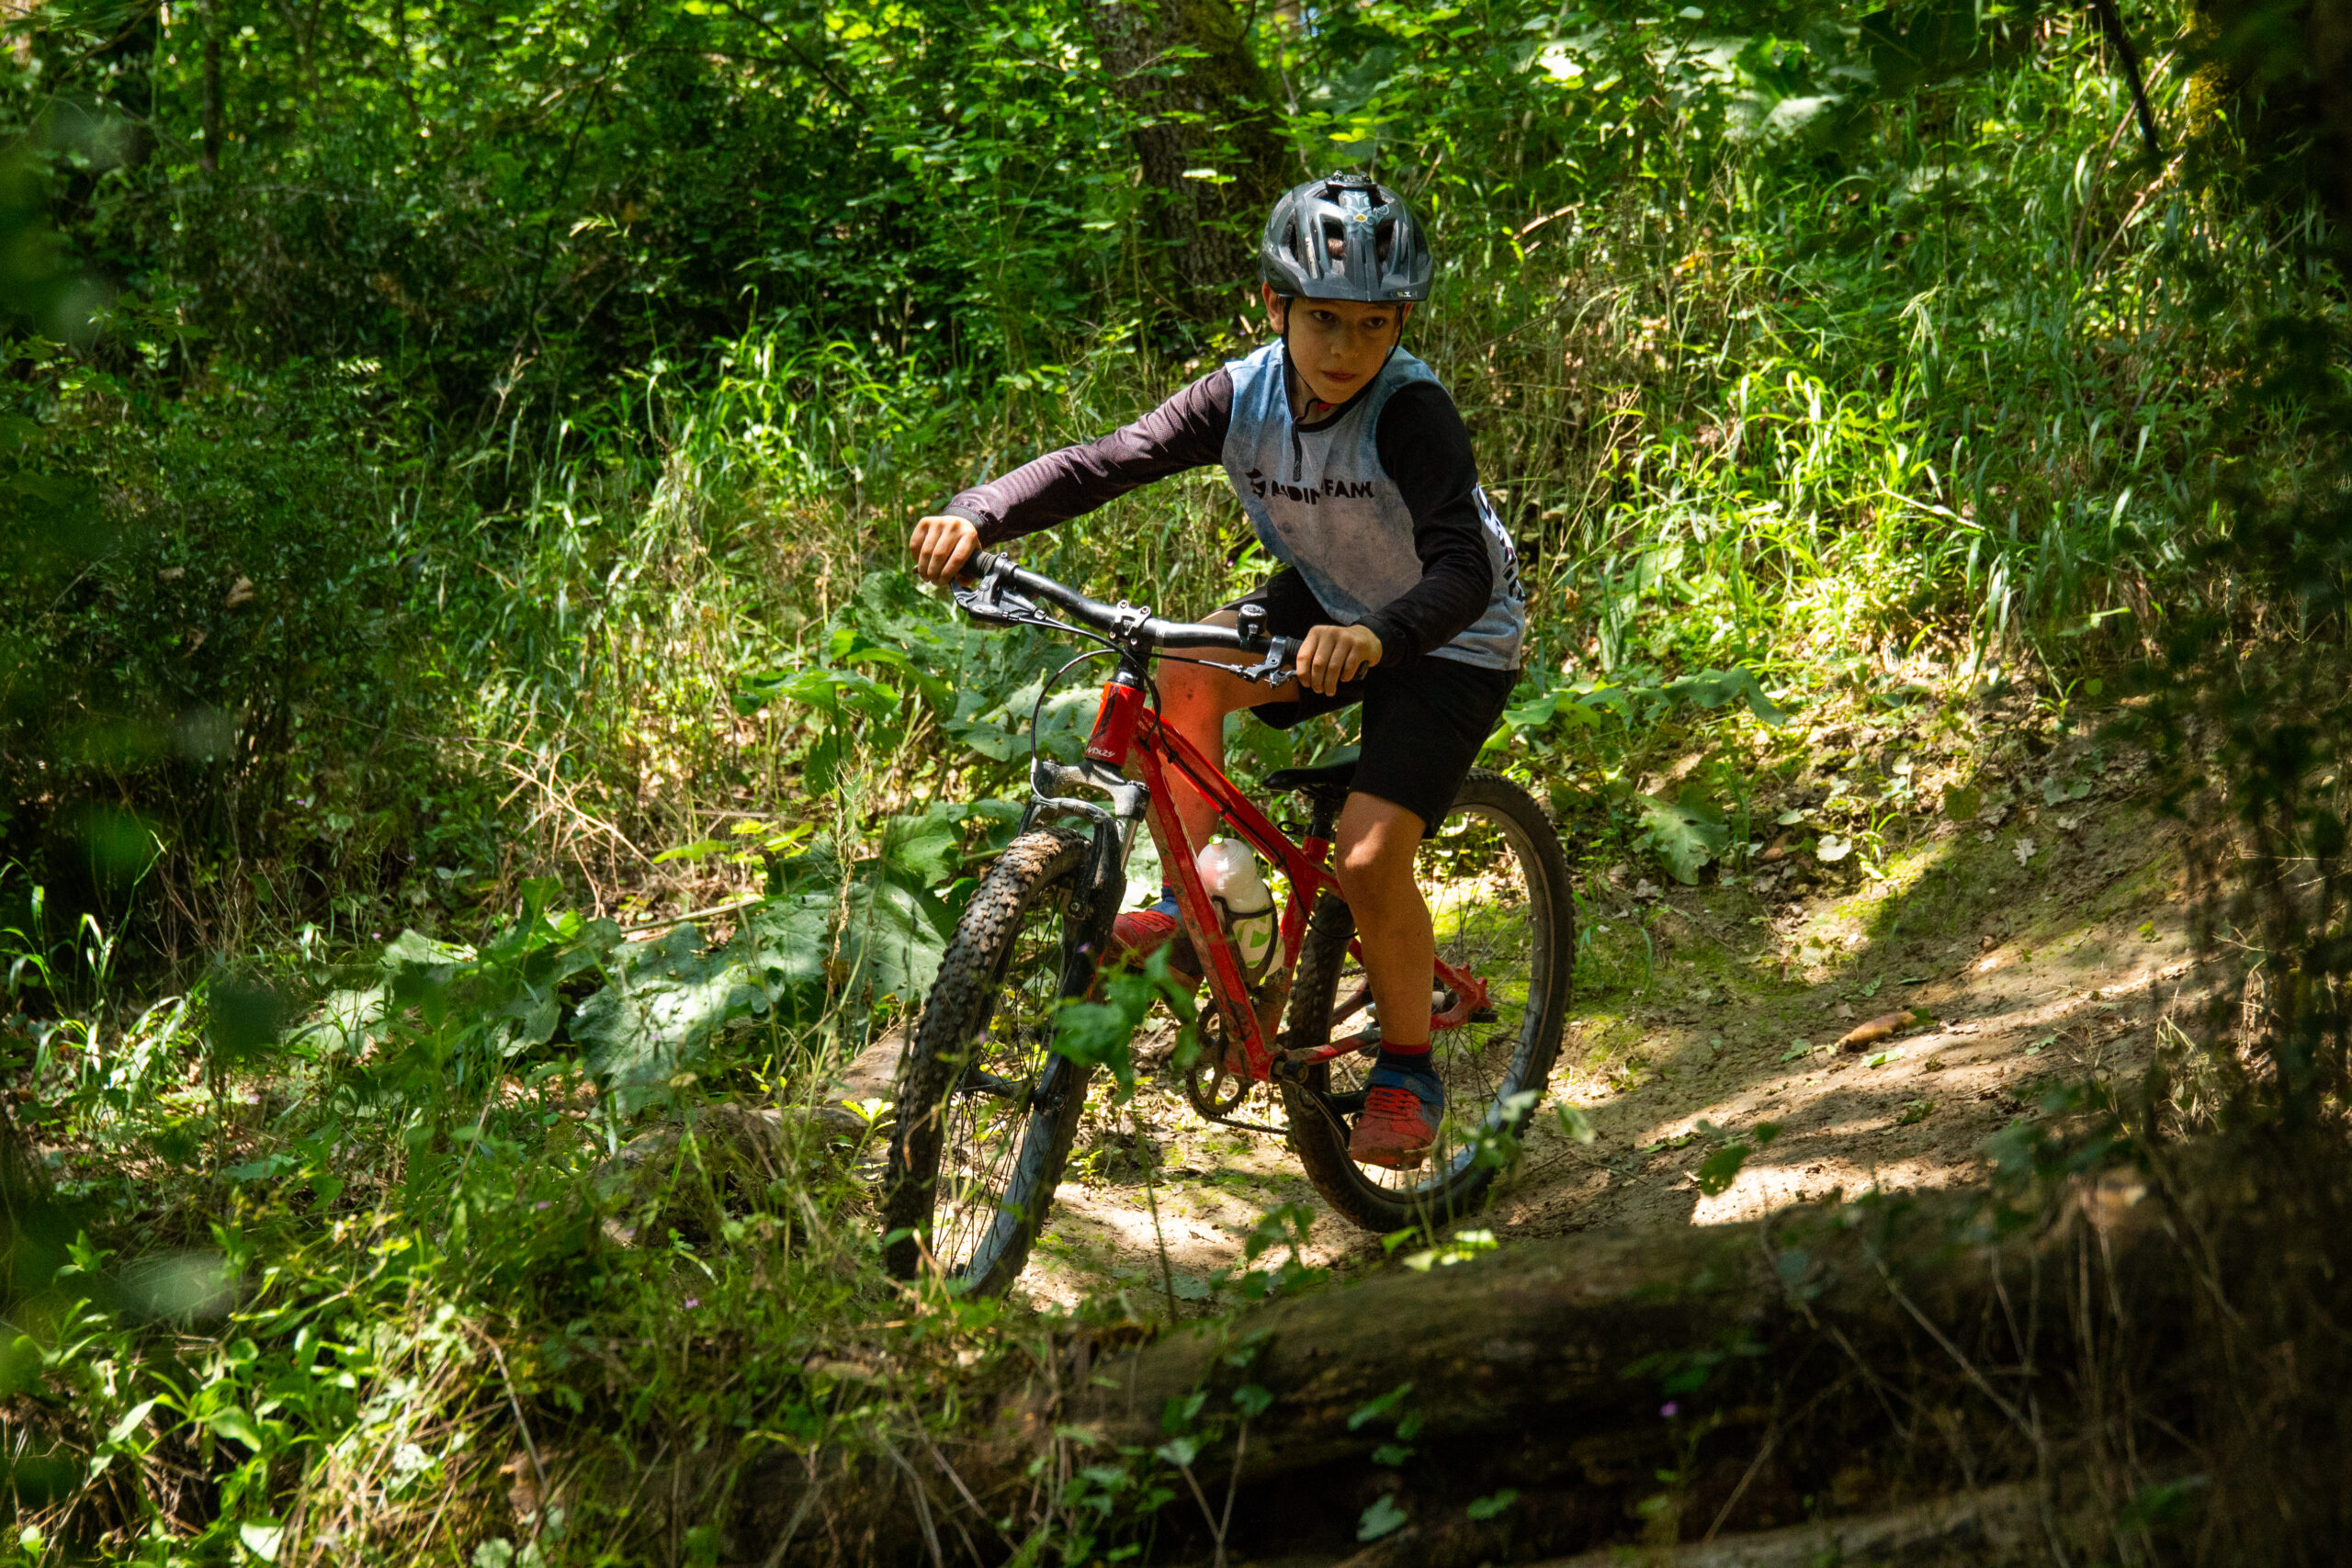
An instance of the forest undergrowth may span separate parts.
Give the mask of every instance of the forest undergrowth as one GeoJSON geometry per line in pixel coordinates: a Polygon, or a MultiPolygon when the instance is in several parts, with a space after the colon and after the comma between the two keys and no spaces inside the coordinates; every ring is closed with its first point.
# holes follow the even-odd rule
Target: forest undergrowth
{"type": "MultiPolygon", "coordinates": [[[[1178,1561],[1224,1551],[1195,1470],[1234,1427],[1197,1404],[1156,1440],[1078,1455],[1066,1433],[1020,1506],[952,1496],[978,1430],[1035,1370],[1154,1339],[1175,1316],[1336,1288],[1298,1204],[1269,1201],[1227,1269],[1180,1303],[1168,1264],[1056,1303],[978,1302],[884,1275],[873,1200],[894,1048],[978,875],[1020,819],[1030,741],[1071,755],[1094,702],[1047,640],[971,626],[904,570],[908,524],[961,484],[1120,423],[1258,338],[1238,289],[1182,324],[1125,157],[1138,107],[1091,75],[1078,12],[1030,8],[961,53],[925,22],[820,26],[823,112],[856,124],[867,208],[822,202],[823,150],[763,63],[612,94],[658,119],[583,129],[542,224],[507,233],[481,214],[380,247],[329,200],[338,158],[395,190],[431,161],[367,163],[368,120],[292,111],[215,140],[198,39],[151,39],[135,114],[119,68],[67,116],[32,67],[97,34],[24,24],[10,102],[71,251],[106,282],[100,328],[11,335],[0,433],[17,530],[0,637],[0,951],[7,959],[0,1408],[17,1521],[0,1562],[689,1563],[841,1560],[1178,1561]],[[728,227],[706,171],[637,191],[630,153],[706,114],[758,147],[779,198],[728,227]],[[950,231],[910,258],[876,235],[907,180],[963,192],[950,231]],[[905,1482],[911,1545],[854,1509],[905,1482]],[[156,192],[233,193],[208,234],[156,192]],[[978,109],[893,108],[932,77],[978,109]],[[767,280],[764,305],[707,280],[721,261],[767,280]]],[[[1528,572],[1532,650],[1488,762],[1531,786],[1572,841],[1580,902],[1620,916],[1580,953],[1583,999],[1627,1016],[1659,1000],[1659,895],[1788,903],[1892,888],[1945,840],[2112,799],[2178,829],[2219,1011],[2176,1020],[2163,1073],[2001,1102],[2013,1212],[2169,1137],[2338,1123],[2342,1075],[2334,801],[2332,507],[2341,512],[2344,301],[2322,207],[2278,200],[2212,152],[2237,133],[2196,98],[2193,18],[2168,6],[2134,13],[2166,156],[2142,154],[2130,87],[2088,17],[2034,15],[1906,77],[1884,36],[1801,17],[1370,6],[1320,33],[1269,20],[1252,42],[1302,165],[1372,161],[1431,214],[1446,279],[1409,341],[1453,387],[1528,572]]],[[[231,64],[457,138],[449,190],[553,178],[495,162],[501,125],[464,96],[584,66],[545,41],[601,27],[555,6],[541,31],[435,54],[397,14],[400,89],[317,88],[318,60],[392,49],[381,28],[231,38],[231,64]]],[[[1021,547],[1039,570],[1171,613],[1223,603],[1269,564],[1215,474],[1191,474],[1021,547]]],[[[2236,1525],[2200,1526],[2186,1469],[2122,1465],[2088,1562],[2192,1561],[2236,1525]]],[[[1597,1025],[1576,1091],[1545,1101],[1566,1144],[1640,1077],[1597,1025]]],[[[1287,735],[1236,723],[1236,773],[1248,779],[1347,743],[1329,721],[1287,735]]],[[[2294,1427],[2332,1387],[2326,1361],[2262,1385],[2294,1427]]],[[[1803,985],[1832,955],[1797,937],[1751,986],[1803,985]]],[[[1493,1245],[1386,1237],[1425,1268],[1493,1245]]],[[[608,57],[685,64],[641,38],[608,57]]],[[[2277,1343],[2314,1321],[2274,1303],[2277,1343]]]]}

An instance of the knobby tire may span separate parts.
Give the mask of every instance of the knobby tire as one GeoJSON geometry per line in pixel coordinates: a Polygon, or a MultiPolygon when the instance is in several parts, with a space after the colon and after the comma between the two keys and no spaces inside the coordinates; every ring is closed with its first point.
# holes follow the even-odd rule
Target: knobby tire
{"type": "Polygon", "coordinates": [[[900,1060],[882,1209],[888,1266],[899,1279],[916,1278],[929,1254],[933,1267],[976,1295],[998,1294],[1018,1278],[1045,1220],[1080,1124],[1091,1070],[1049,1054],[1050,1002],[1084,993],[1091,977],[1066,967],[1060,926],[1076,906],[1090,846],[1086,838],[1049,828],[1026,833],[1011,845],[984,878],[956,928],[918,1024],[900,1060]],[[984,1189],[963,1210],[940,1213],[942,1165],[951,1137],[967,1128],[975,1077],[1006,1066],[1033,1073],[1031,1104],[1000,1115],[984,1134],[993,1144],[963,1149],[964,1168],[1009,1156],[1002,1189],[982,1230],[969,1235],[991,1197],[984,1189]],[[1008,1021],[1001,1015],[1024,1000],[1035,1014],[1008,1021]]]}

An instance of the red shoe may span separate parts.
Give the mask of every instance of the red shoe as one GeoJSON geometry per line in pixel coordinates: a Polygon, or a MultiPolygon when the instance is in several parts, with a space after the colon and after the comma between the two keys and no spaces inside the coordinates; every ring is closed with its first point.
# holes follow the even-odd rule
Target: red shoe
{"type": "Polygon", "coordinates": [[[1401,1170],[1418,1169],[1435,1144],[1443,1111],[1443,1089],[1434,1073],[1424,1071],[1408,1073],[1377,1066],[1369,1077],[1365,1108],[1358,1119],[1350,1139],[1349,1157],[1360,1164],[1401,1170]]]}
{"type": "Polygon", "coordinates": [[[1114,920],[1111,935],[1114,957],[1123,956],[1138,967],[1155,951],[1167,947],[1169,974],[1197,987],[1206,977],[1189,939],[1184,936],[1178,918],[1155,908],[1121,913],[1114,920]]]}

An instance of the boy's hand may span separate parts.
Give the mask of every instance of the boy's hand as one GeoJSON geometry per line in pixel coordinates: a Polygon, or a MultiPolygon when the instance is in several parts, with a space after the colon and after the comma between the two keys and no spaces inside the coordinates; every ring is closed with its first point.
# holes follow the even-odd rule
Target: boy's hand
{"type": "Polygon", "coordinates": [[[1378,663],[1384,651],[1379,638],[1364,626],[1321,625],[1311,628],[1304,639],[1295,660],[1298,681],[1319,695],[1334,694],[1340,684],[1378,663]]]}
{"type": "Polygon", "coordinates": [[[978,530],[968,519],[949,515],[928,515],[918,521],[910,541],[917,572],[923,580],[936,583],[953,583],[979,544],[978,530]]]}

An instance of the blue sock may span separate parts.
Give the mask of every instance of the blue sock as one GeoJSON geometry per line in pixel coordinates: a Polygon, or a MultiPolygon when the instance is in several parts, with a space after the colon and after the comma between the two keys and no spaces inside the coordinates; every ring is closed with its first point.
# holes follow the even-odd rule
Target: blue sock
{"type": "Polygon", "coordinates": [[[1398,1054],[1383,1049],[1366,1081],[1369,1088],[1401,1088],[1408,1089],[1432,1110],[1442,1110],[1445,1102],[1444,1085],[1435,1072],[1429,1051],[1398,1054]]]}
{"type": "Polygon", "coordinates": [[[1178,894],[1172,884],[1163,883],[1160,899],[1149,908],[1149,912],[1165,915],[1172,919],[1179,919],[1178,894]]]}

